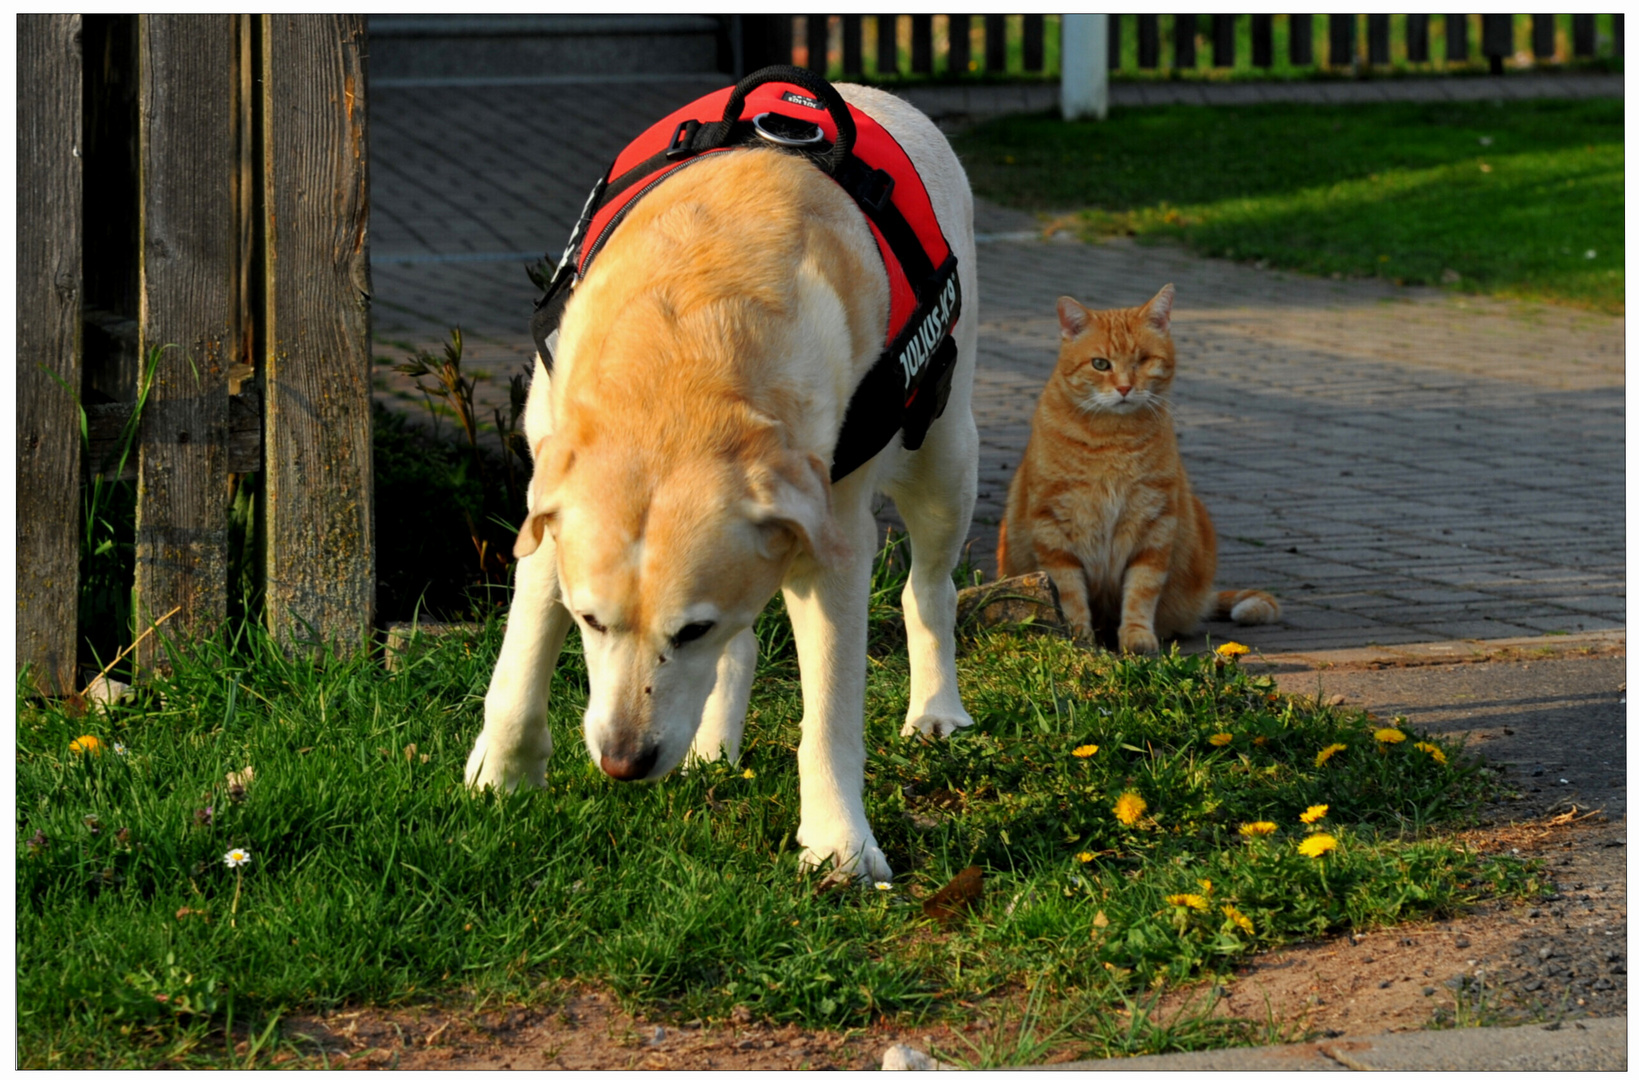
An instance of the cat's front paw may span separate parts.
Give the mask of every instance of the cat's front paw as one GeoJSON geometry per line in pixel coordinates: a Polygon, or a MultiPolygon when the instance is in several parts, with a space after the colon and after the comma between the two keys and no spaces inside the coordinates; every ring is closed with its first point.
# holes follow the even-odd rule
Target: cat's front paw
{"type": "Polygon", "coordinates": [[[1119,644],[1123,652],[1139,654],[1156,654],[1159,650],[1159,642],[1153,631],[1146,627],[1138,626],[1122,626],[1119,632],[1119,644]]]}

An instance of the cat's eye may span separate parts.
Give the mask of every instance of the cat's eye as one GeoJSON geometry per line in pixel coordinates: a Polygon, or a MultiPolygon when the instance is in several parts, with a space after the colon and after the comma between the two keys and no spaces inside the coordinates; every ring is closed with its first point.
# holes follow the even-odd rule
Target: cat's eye
{"type": "Polygon", "coordinates": [[[708,621],[688,624],[679,630],[672,638],[673,647],[679,647],[701,638],[713,628],[714,623],[708,621]]]}
{"type": "Polygon", "coordinates": [[[1091,360],[1091,365],[1095,370],[1103,372],[1111,370],[1111,365],[1108,359],[1101,357],[1096,357],[1091,360]]]}

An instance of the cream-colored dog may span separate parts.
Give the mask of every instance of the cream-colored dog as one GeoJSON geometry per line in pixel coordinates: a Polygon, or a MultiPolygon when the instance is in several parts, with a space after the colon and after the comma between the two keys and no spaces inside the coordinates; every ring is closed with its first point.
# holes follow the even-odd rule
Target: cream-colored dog
{"type": "Polygon", "coordinates": [[[542,785],[552,744],[546,717],[551,672],[571,624],[581,628],[591,685],[583,733],[591,757],[618,780],[658,779],[692,754],[705,761],[738,754],[756,658],[753,620],[782,588],[798,648],[804,703],[799,763],[802,864],[884,881],[892,877],[865,813],[863,724],[869,576],[878,538],[870,500],[878,490],[891,494],[909,530],[914,562],[902,597],[909,643],[910,703],[903,735],[943,736],[972,722],[958,695],[953,638],[957,598],[951,576],[966,536],[976,493],[977,434],[971,411],[977,316],[972,200],[965,176],[946,140],[923,114],[889,94],[844,84],[839,93],[891,131],[917,167],[959,266],[964,307],[954,333],[958,354],[947,408],[915,453],[894,440],[872,460],[832,486],[828,469],[850,394],[882,350],[889,311],[888,281],[865,217],[845,192],[802,159],[762,148],[715,155],[670,178],[636,205],[575,290],[562,318],[552,375],[537,361],[525,418],[535,463],[510,619],[465,778],[472,787],[542,785]]]}

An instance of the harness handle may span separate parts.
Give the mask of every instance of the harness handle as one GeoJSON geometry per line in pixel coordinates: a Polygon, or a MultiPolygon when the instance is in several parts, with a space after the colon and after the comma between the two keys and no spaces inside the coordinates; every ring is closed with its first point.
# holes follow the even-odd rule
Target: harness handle
{"type": "Polygon", "coordinates": [[[849,157],[857,132],[852,114],[836,89],[825,79],[806,69],[788,65],[773,65],[754,72],[740,81],[725,104],[721,130],[725,135],[741,117],[747,95],[756,88],[770,82],[782,82],[797,85],[813,94],[824,104],[837,126],[837,138],[827,155],[815,159],[817,164],[822,164],[828,174],[835,176],[849,157]]]}

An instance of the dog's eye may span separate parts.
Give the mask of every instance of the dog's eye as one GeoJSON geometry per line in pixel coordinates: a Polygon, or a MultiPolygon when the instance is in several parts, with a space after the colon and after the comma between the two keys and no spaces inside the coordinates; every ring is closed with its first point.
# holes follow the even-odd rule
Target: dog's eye
{"type": "Polygon", "coordinates": [[[601,634],[605,632],[606,627],[590,614],[583,613],[582,618],[586,626],[593,631],[601,634]]]}
{"type": "Polygon", "coordinates": [[[1092,359],[1091,364],[1094,369],[1102,372],[1110,370],[1111,366],[1109,360],[1101,357],[1092,359]]]}
{"type": "Polygon", "coordinates": [[[698,622],[686,625],[675,634],[672,640],[673,647],[681,646],[701,638],[713,628],[714,622],[698,622]]]}

